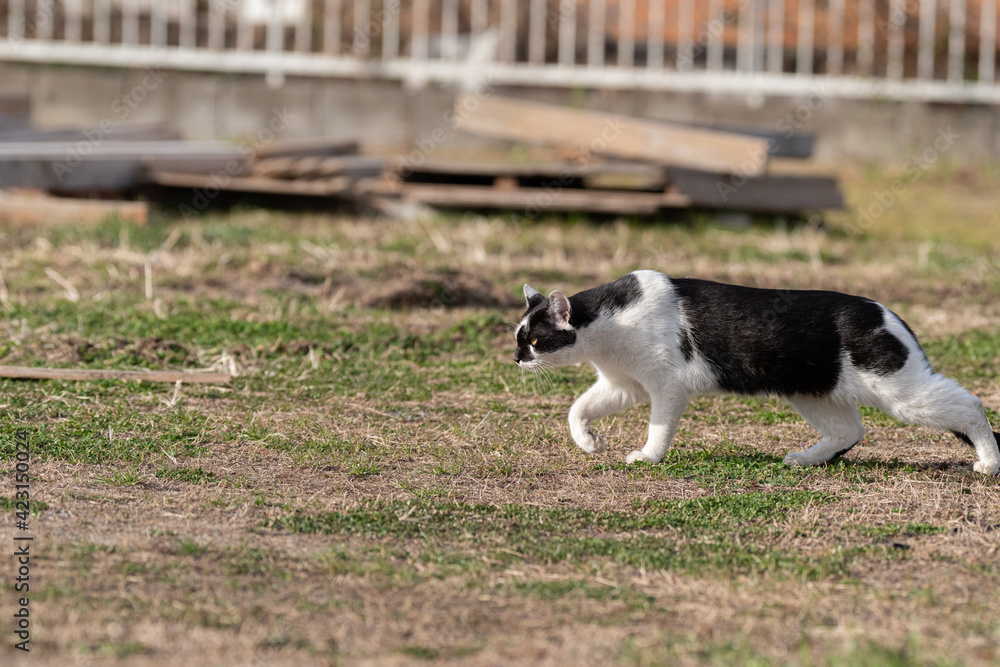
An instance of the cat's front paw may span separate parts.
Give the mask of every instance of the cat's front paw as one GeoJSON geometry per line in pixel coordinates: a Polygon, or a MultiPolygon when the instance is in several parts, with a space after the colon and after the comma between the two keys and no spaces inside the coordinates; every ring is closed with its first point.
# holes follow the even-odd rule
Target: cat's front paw
{"type": "Polygon", "coordinates": [[[974,471],[989,476],[997,476],[1000,471],[1000,463],[996,462],[978,461],[973,466],[974,471]]]}
{"type": "Polygon", "coordinates": [[[644,456],[642,452],[638,450],[634,450],[627,455],[626,462],[627,464],[631,464],[638,461],[642,461],[654,463],[656,461],[652,461],[644,456]]]}
{"type": "Polygon", "coordinates": [[[598,454],[603,453],[606,449],[606,443],[602,437],[590,431],[587,431],[579,437],[575,438],[576,444],[585,452],[591,454],[598,454]]]}

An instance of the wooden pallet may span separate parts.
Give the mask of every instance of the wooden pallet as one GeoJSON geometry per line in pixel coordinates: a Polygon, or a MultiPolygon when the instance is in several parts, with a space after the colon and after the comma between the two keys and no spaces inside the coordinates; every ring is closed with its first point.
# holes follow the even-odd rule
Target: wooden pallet
{"type": "Polygon", "coordinates": [[[687,207],[769,213],[795,214],[805,211],[843,208],[843,198],[835,178],[824,176],[788,175],[765,175],[747,178],[715,172],[670,168],[642,162],[596,160],[583,163],[550,162],[522,163],[487,161],[465,161],[429,160],[419,165],[390,160],[387,170],[390,178],[374,185],[367,181],[368,193],[392,197],[435,207],[465,207],[598,212],[602,213],[651,214],[661,209],[687,207]]]}
{"type": "Polygon", "coordinates": [[[460,130],[527,144],[556,145],[586,154],[605,155],[666,165],[717,172],[761,175],[768,163],[768,140],[758,137],[667,123],[609,113],[604,113],[498,96],[479,98],[459,97],[455,104],[454,114],[460,130]]]}
{"type": "Polygon", "coordinates": [[[690,199],[681,194],[666,192],[646,192],[631,190],[604,190],[573,188],[504,187],[403,182],[395,183],[379,180],[359,182],[357,191],[360,195],[399,198],[407,202],[442,208],[482,208],[523,210],[530,218],[547,211],[578,211],[643,215],[651,215],[664,208],[687,207],[690,203],[690,199]]]}
{"type": "Polygon", "coordinates": [[[668,178],[678,191],[688,196],[693,207],[777,214],[793,214],[805,211],[844,209],[844,197],[835,178],[826,176],[802,175],[766,175],[758,177],[746,177],[684,169],[669,169],[668,178]]]}

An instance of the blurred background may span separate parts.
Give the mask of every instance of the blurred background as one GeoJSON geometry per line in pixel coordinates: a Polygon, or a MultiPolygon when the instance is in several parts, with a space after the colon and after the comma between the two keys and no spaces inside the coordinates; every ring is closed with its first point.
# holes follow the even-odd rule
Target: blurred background
{"type": "MultiPolygon", "coordinates": [[[[397,0],[0,0],[0,95],[7,97],[7,116],[19,110],[11,97],[29,101],[31,123],[37,127],[96,126],[103,120],[165,123],[187,139],[236,138],[259,133],[279,106],[295,118],[280,134],[285,139],[321,136],[362,142],[370,147],[407,148],[439,125],[457,90],[489,87],[518,96],[670,121],[773,126],[792,111],[784,126],[821,134],[816,156],[822,159],[890,160],[917,146],[942,123],[960,124],[965,130],[957,143],[963,156],[981,161],[995,157],[998,145],[993,106],[1000,98],[996,84],[996,0],[397,0]],[[819,99],[823,112],[795,110],[798,104],[819,99]]],[[[448,139],[449,149],[478,143],[463,135],[448,139]]]]}

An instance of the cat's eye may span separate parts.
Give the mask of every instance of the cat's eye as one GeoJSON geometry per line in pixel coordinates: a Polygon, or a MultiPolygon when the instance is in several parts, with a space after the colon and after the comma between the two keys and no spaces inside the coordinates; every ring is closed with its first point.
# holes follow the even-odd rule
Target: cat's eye
{"type": "Polygon", "coordinates": [[[532,347],[533,346],[536,346],[538,341],[538,339],[537,338],[533,338],[530,343],[532,347]]]}

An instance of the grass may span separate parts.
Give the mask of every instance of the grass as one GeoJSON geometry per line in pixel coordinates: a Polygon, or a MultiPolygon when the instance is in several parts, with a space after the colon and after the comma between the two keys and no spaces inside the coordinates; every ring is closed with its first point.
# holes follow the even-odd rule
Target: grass
{"type": "MultiPolygon", "coordinates": [[[[32,574],[32,615],[61,630],[37,648],[41,659],[57,665],[92,656],[110,664],[188,662],[293,664],[479,661],[503,663],[720,664],[992,664],[1000,659],[996,525],[1000,525],[1000,483],[972,474],[972,452],[950,436],[908,426],[870,408],[861,411],[870,433],[849,455],[828,466],[800,470],[782,465],[784,453],[814,444],[817,435],[784,401],[765,397],[697,397],[685,412],[675,446],[659,464],[624,465],[624,456],[644,441],[648,407],[639,407],[594,425],[610,443],[607,454],[586,456],[572,444],[565,419],[572,400],[594,380],[586,365],[537,376],[520,375],[510,360],[512,324],[521,313],[521,285],[574,292],[640,267],[767,287],[836,289],[876,297],[904,316],[919,335],[934,366],[980,394],[999,427],[1000,275],[994,220],[1000,172],[985,170],[973,179],[944,167],[913,184],[897,205],[859,234],[848,233],[849,214],[831,216],[825,234],[770,220],[735,230],[700,214],[668,225],[635,220],[593,222],[582,216],[525,222],[506,216],[447,216],[412,222],[245,210],[186,222],[163,217],[142,228],[113,221],[94,227],[0,230],[5,297],[0,302],[0,363],[67,367],[172,369],[221,368],[237,372],[229,384],[168,386],[149,382],[39,382],[0,380],[0,434],[26,430],[31,450],[32,574]],[[155,257],[151,300],[135,256],[155,257]],[[45,272],[56,269],[81,295],[75,303],[45,272]]],[[[859,170],[844,175],[856,207],[895,176],[859,170]]],[[[0,436],[0,470],[14,471],[14,442],[0,436]]],[[[16,512],[10,485],[0,493],[0,511],[16,512]]]]}
{"type": "MultiPolygon", "coordinates": [[[[600,512],[567,509],[551,510],[514,505],[495,506],[419,501],[392,504],[374,503],[345,512],[283,514],[265,522],[263,526],[296,532],[354,536],[400,544],[417,540],[416,551],[439,550],[438,560],[450,560],[468,566],[458,555],[473,550],[492,552],[496,563],[506,563],[511,552],[540,564],[608,562],[613,565],[652,570],[680,570],[699,577],[717,573],[788,576],[814,579],[845,575],[856,558],[885,556],[884,550],[866,545],[844,547],[844,540],[835,540],[827,552],[805,556],[773,545],[774,538],[789,533],[788,514],[804,507],[819,507],[836,500],[823,494],[798,491],[709,496],[690,500],[636,502],[634,512],[600,512]]],[[[864,537],[882,539],[902,533],[913,536],[938,532],[934,525],[870,526],[864,537]]]]}

